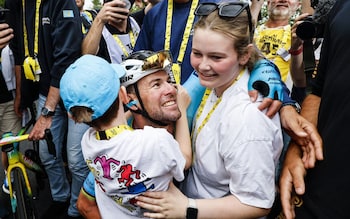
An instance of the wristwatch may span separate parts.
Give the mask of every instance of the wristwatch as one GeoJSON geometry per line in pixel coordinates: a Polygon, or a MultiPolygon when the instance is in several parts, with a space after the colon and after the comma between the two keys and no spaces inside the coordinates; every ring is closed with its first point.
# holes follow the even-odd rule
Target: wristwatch
{"type": "Polygon", "coordinates": [[[188,201],[189,199],[189,201],[186,214],[186,219],[197,219],[198,211],[196,203],[194,199],[189,198],[188,201]]]}
{"type": "Polygon", "coordinates": [[[45,117],[46,118],[53,116],[55,113],[55,111],[52,111],[46,107],[43,107],[41,111],[41,115],[45,117]]]}
{"type": "Polygon", "coordinates": [[[287,106],[293,106],[297,112],[298,113],[302,112],[301,111],[301,107],[299,103],[297,102],[286,102],[288,103],[284,103],[283,102],[282,107],[287,106]]]}

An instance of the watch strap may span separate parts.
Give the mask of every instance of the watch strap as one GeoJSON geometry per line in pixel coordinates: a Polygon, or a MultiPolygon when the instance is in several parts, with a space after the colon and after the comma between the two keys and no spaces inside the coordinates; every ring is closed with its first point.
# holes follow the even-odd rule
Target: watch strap
{"type": "Polygon", "coordinates": [[[188,201],[188,205],[186,213],[186,219],[197,219],[198,213],[197,204],[196,206],[196,201],[193,199],[189,198],[188,201]]]}

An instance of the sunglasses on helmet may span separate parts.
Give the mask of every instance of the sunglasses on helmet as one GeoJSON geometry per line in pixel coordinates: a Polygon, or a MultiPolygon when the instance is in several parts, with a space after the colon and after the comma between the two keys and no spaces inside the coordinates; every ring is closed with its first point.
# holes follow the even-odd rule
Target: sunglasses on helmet
{"type": "Polygon", "coordinates": [[[161,51],[144,59],[144,63],[142,67],[142,70],[161,69],[163,69],[167,67],[172,65],[172,58],[170,53],[168,52],[170,51],[161,51]]]}
{"type": "Polygon", "coordinates": [[[242,11],[245,10],[247,11],[249,23],[249,29],[251,37],[252,39],[253,29],[252,18],[249,6],[249,4],[244,2],[228,2],[216,3],[206,2],[208,3],[203,3],[199,4],[194,13],[195,15],[202,16],[207,16],[217,9],[219,9],[218,12],[220,17],[233,18],[234,18],[241,14],[242,11]]]}

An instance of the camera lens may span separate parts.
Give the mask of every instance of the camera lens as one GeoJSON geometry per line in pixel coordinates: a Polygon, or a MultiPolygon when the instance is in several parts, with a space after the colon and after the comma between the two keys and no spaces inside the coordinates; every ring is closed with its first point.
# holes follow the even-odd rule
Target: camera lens
{"type": "Polygon", "coordinates": [[[314,23],[315,22],[309,21],[305,21],[298,25],[296,32],[297,36],[303,40],[307,40],[313,38],[315,36],[316,32],[316,27],[314,23]]]}

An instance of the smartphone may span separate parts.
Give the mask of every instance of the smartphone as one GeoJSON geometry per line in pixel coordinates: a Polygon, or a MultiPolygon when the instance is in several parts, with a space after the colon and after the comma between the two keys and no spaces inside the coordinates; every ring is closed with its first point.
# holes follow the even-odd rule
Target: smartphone
{"type": "MultiPolygon", "coordinates": [[[[132,6],[130,1],[128,0],[122,0],[125,4],[125,8],[128,9],[132,8],[130,7],[132,6]]],[[[114,0],[105,0],[104,3],[110,2],[114,0]]]]}
{"type": "Polygon", "coordinates": [[[0,7],[0,23],[6,23],[6,13],[7,13],[11,10],[0,7]]]}

